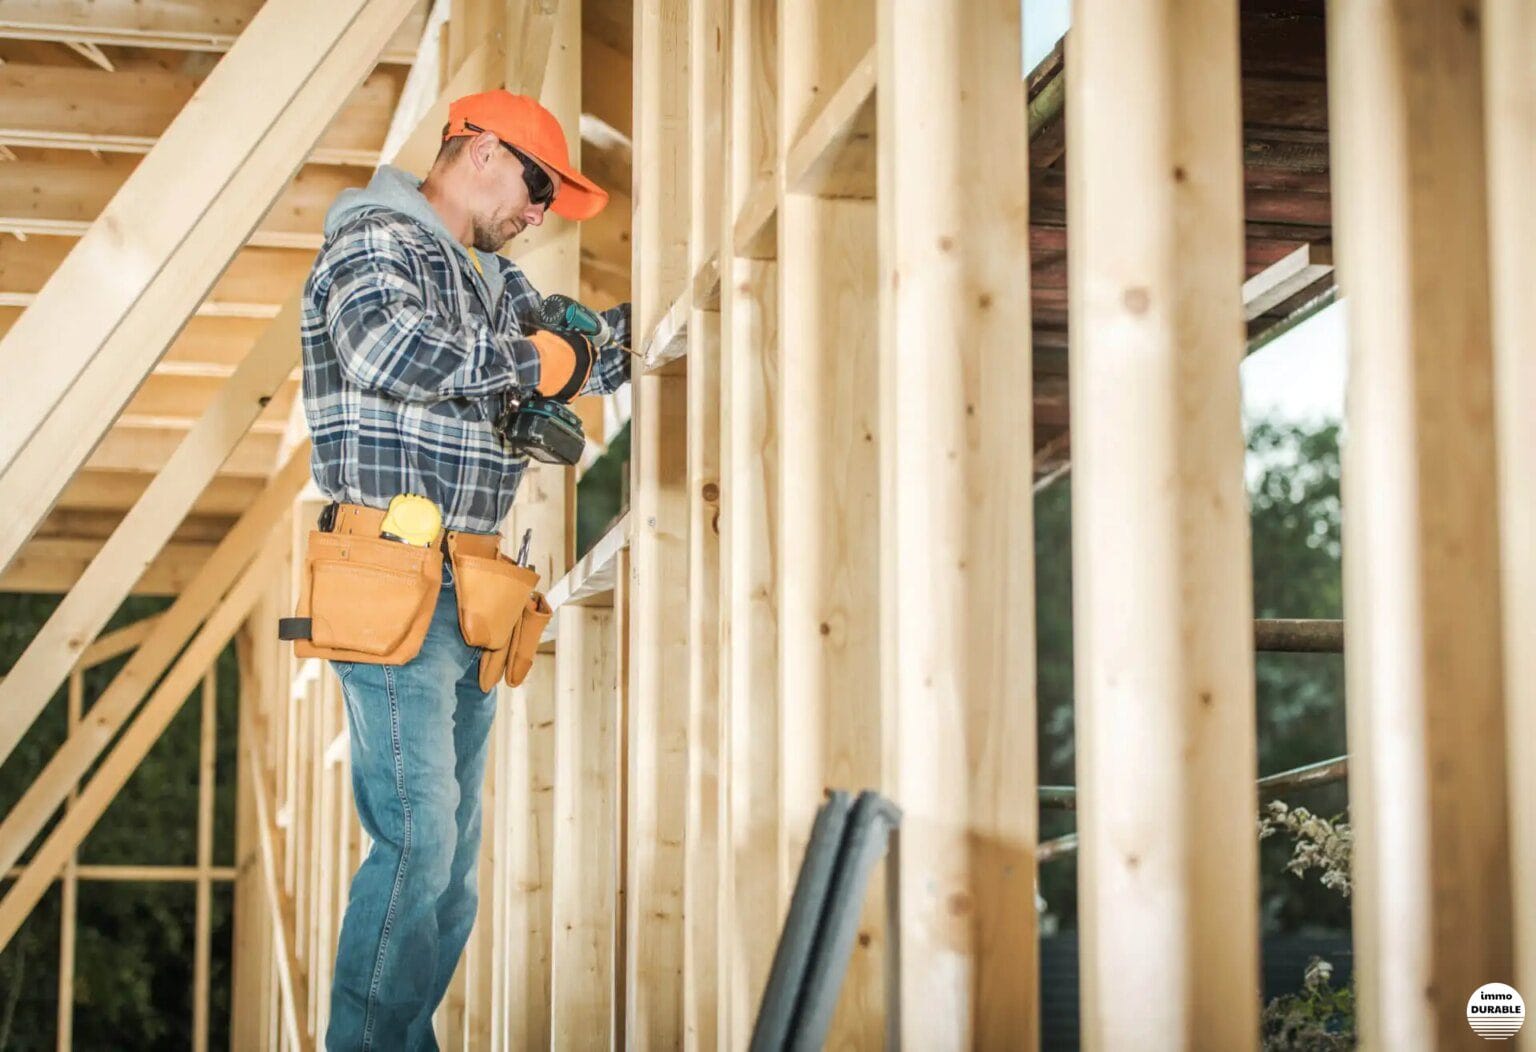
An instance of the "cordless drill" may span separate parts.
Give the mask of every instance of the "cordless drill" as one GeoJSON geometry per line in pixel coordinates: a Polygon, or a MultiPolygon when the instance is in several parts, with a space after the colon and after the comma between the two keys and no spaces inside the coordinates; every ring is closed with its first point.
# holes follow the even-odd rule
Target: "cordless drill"
{"type": "MultiPolygon", "coordinates": [[[[508,449],[516,455],[526,455],[543,462],[570,465],[578,463],[585,446],[585,437],[579,417],[566,404],[515,389],[507,394],[503,409],[494,425],[508,449]]],[[[579,334],[587,338],[596,350],[613,342],[613,332],[604,318],[581,303],[562,295],[544,297],[539,314],[539,323],[545,329],[579,334]]]]}

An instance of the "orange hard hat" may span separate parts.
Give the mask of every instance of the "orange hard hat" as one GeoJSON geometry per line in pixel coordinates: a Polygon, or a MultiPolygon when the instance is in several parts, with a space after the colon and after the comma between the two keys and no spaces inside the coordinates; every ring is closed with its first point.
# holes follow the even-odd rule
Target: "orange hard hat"
{"type": "Polygon", "coordinates": [[[534,158],[561,176],[562,184],[549,208],[556,214],[575,221],[594,217],[607,203],[609,194],[571,166],[566,138],[556,117],[533,98],[498,89],[459,98],[450,104],[444,139],[479,134],[474,128],[489,132],[534,158]]]}

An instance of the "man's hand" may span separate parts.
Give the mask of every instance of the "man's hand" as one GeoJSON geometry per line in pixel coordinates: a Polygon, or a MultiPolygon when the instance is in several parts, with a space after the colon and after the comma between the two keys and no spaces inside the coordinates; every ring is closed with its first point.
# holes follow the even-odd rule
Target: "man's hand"
{"type": "Polygon", "coordinates": [[[589,337],[577,332],[542,329],[533,329],[528,337],[538,350],[541,368],[540,379],[536,389],[539,395],[560,402],[568,402],[578,394],[590,376],[597,357],[597,351],[589,337]]]}

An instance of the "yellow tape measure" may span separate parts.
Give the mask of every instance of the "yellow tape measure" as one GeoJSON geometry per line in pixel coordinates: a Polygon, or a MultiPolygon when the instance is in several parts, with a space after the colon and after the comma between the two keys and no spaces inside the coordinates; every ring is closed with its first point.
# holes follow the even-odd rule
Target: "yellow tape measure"
{"type": "Polygon", "coordinates": [[[434,503],[426,497],[412,494],[399,494],[392,498],[385,517],[380,528],[380,535],[385,538],[423,547],[431,546],[437,538],[442,526],[441,514],[434,503]]]}

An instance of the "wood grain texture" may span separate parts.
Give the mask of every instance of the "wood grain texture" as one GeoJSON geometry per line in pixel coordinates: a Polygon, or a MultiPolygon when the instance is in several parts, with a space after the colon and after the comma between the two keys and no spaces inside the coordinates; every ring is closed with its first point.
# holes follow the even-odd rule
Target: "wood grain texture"
{"type": "Polygon", "coordinates": [[[1536,281],[1536,210],[1530,196],[1530,173],[1536,169],[1536,4],[1529,0],[1485,4],[1483,38],[1487,113],[1489,198],[1493,301],[1495,390],[1498,418],[1505,667],[1510,773],[1509,788],[1517,958],[1514,985],[1519,989],[1536,988],[1536,761],[1526,744],[1536,740],[1536,649],[1527,644],[1536,637],[1536,505],[1536,464],[1526,453],[1536,446],[1536,350],[1536,299],[1529,294],[1536,281]]]}
{"type": "Polygon", "coordinates": [[[1343,475],[1348,726],[1354,855],[1354,920],[1360,1033],[1369,1046],[1398,1049],[1460,1047],[1470,1040],[1464,1019],[1467,997],[1491,975],[1510,975],[1514,965],[1507,795],[1494,392],[1480,4],[1445,5],[1420,0],[1388,5],[1344,1],[1328,8],[1337,261],[1349,308],[1350,351],[1343,475]]]}
{"type": "Polygon", "coordinates": [[[618,811],[617,683],[620,671],[615,644],[613,610],[569,605],[556,615],[561,622],[556,663],[554,827],[551,972],[552,1046],[559,1048],[618,1047],[613,1033],[618,860],[616,826],[618,811]]]}
{"type": "Polygon", "coordinates": [[[1246,1048],[1256,1044],[1258,1003],[1255,752],[1251,577],[1237,370],[1244,332],[1238,274],[1243,251],[1238,31],[1236,5],[1204,0],[1167,0],[1133,6],[1089,2],[1078,5],[1066,56],[1070,262],[1074,617],[1077,717],[1084,1048],[1096,1049],[1246,1048]]]}

